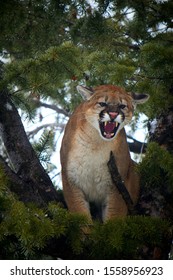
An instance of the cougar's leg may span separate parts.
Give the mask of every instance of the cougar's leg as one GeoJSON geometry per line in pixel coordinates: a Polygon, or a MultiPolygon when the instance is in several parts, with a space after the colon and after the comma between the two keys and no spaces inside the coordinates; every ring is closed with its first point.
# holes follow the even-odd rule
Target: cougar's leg
{"type": "Polygon", "coordinates": [[[107,197],[104,207],[103,216],[103,221],[105,221],[115,217],[121,217],[126,216],[128,212],[126,204],[121,195],[118,191],[119,190],[113,189],[115,190],[111,190],[107,197]]]}
{"type": "Polygon", "coordinates": [[[63,184],[63,189],[64,197],[68,207],[69,211],[83,214],[87,216],[89,220],[92,220],[90,212],[89,204],[86,200],[84,195],[81,189],[76,187],[70,184],[69,183],[66,179],[62,178],[63,184]]]}

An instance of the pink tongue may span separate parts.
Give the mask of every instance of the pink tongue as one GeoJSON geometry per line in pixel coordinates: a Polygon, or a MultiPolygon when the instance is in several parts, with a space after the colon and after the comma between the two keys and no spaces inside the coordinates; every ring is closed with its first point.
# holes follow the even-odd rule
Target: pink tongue
{"type": "Polygon", "coordinates": [[[107,123],[104,127],[104,129],[106,133],[110,133],[114,130],[115,126],[115,122],[107,122],[107,123]]]}

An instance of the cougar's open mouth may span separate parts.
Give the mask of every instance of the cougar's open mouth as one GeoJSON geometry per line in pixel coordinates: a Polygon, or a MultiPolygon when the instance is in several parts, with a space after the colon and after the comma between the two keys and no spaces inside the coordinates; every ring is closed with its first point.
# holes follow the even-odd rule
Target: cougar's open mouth
{"type": "Polygon", "coordinates": [[[101,133],[104,138],[109,139],[113,138],[115,136],[120,124],[120,123],[113,121],[109,121],[101,122],[100,120],[99,124],[101,133]]]}

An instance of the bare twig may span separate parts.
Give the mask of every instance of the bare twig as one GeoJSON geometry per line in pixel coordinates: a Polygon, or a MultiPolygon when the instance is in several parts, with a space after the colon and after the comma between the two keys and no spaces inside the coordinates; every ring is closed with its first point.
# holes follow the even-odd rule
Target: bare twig
{"type": "Polygon", "coordinates": [[[68,117],[70,116],[70,113],[63,109],[58,107],[57,105],[51,104],[46,103],[41,101],[37,99],[33,99],[33,102],[39,107],[43,107],[51,109],[55,111],[59,114],[62,114],[68,117]]]}
{"type": "Polygon", "coordinates": [[[51,128],[55,128],[60,130],[61,133],[64,129],[65,125],[66,124],[60,123],[62,124],[57,123],[59,124],[55,123],[46,123],[48,124],[44,124],[37,127],[31,131],[29,131],[28,130],[27,135],[29,138],[34,136],[35,135],[41,130],[49,127],[51,128]]]}
{"type": "Polygon", "coordinates": [[[122,47],[126,47],[130,49],[132,49],[136,51],[139,51],[140,49],[139,45],[135,44],[132,44],[128,43],[130,44],[123,42],[121,42],[113,41],[113,45],[116,46],[122,47]]]}

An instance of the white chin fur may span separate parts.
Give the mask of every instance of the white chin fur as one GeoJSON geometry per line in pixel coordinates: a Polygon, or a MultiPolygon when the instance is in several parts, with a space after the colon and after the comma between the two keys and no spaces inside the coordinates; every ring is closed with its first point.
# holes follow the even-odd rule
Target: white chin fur
{"type": "Polygon", "coordinates": [[[106,138],[101,135],[101,132],[100,134],[101,137],[104,141],[109,142],[110,142],[116,138],[117,134],[117,132],[114,137],[110,138],[106,138]]]}

